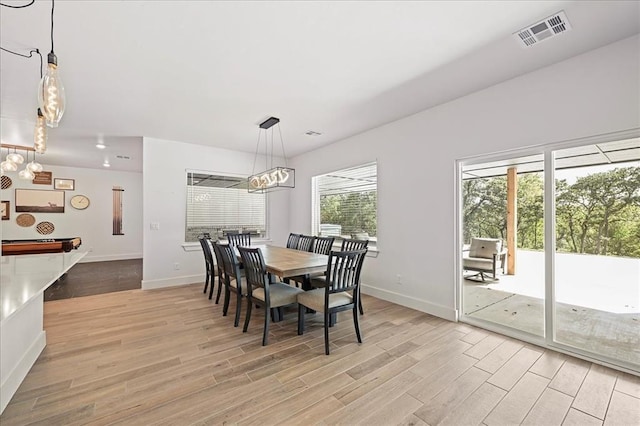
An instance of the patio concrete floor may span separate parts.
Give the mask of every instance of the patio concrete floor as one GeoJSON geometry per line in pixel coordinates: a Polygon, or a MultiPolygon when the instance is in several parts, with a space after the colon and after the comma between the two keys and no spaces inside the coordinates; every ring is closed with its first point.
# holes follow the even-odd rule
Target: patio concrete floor
{"type": "MultiPolygon", "coordinates": [[[[625,361],[640,365],[640,259],[558,253],[556,257],[556,340],[565,344],[625,361]]],[[[519,250],[517,254],[517,275],[501,275],[498,281],[479,282],[464,280],[463,288],[464,313],[469,316],[504,325],[539,336],[544,336],[544,254],[539,252],[519,250]]]]}

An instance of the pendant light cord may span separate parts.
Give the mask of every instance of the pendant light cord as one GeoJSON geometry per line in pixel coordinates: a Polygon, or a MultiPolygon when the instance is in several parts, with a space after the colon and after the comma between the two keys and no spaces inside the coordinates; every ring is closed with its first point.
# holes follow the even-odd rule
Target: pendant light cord
{"type": "MultiPolygon", "coordinates": [[[[38,54],[40,59],[40,66],[39,70],[40,78],[42,78],[43,72],[43,59],[42,55],[39,50],[40,49],[34,48],[30,49],[28,55],[24,54],[1,47],[0,46],[0,50],[25,58],[29,58],[33,57],[33,53],[38,54]]],[[[2,3],[0,3],[0,6],[17,9],[29,7],[35,3],[35,0],[31,0],[29,3],[21,5],[13,5],[2,3]]],[[[52,52],[53,50],[53,4],[54,0],[52,0],[52,14],[51,18],[52,24],[51,32],[52,40],[52,52]]]]}
{"type": "Polygon", "coordinates": [[[279,123],[278,124],[278,128],[280,135],[281,144],[285,167],[287,167],[287,157],[285,151],[282,134],[281,129],[279,123]]]}
{"type": "Polygon", "coordinates": [[[256,153],[255,153],[253,165],[252,170],[252,175],[255,174],[255,170],[258,154],[259,147],[260,145],[261,134],[261,130],[259,127],[258,131],[258,135],[256,147],[256,153]]]}
{"type": "Polygon", "coordinates": [[[34,48],[30,49],[28,56],[27,54],[23,54],[1,47],[0,46],[0,50],[4,51],[11,54],[26,58],[32,58],[34,53],[38,54],[39,55],[40,63],[40,78],[42,78],[43,57],[39,50],[40,49],[34,48]]]}
{"type": "Polygon", "coordinates": [[[13,5],[2,3],[0,3],[0,6],[17,9],[21,8],[25,8],[30,6],[34,4],[35,0],[31,0],[30,3],[22,5],[13,5]]]}
{"type": "Polygon", "coordinates": [[[54,31],[54,11],[55,1],[53,0],[51,0],[51,53],[55,52],[54,51],[54,39],[53,35],[54,31]]]}

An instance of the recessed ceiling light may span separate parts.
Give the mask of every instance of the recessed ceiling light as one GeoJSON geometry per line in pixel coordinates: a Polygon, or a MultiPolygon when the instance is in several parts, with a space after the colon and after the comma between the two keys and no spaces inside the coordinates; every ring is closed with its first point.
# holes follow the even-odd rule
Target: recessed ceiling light
{"type": "Polygon", "coordinates": [[[104,143],[104,138],[102,134],[98,134],[98,140],[96,145],[96,148],[101,149],[105,149],[106,147],[106,145],[104,143]]]}
{"type": "Polygon", "coordinates": [[[105,160],[103,164],[103,167],[110,167],[110,162],[109,164],[108,160],[105,160]]]}
{"type": "Polygon", "coordinates": [[[304,133],[309,136],[320,136],[321,134],[322,133],[318,132],[315,131],[310,130],[304,133]]]}

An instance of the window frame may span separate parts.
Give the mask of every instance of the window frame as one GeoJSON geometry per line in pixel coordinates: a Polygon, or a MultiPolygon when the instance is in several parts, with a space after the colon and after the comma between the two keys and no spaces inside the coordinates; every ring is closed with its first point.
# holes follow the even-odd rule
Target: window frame
{"type": "MultiPolygon", "coordinates": [[[[189,200],[188,199],[189,174],[206,174],[214,176],[219,176],[240,179],[246,181],[249,175],[235,173],[196,169],[185,169],[184,178],[184,204],[185,208],[184,212],[183,241],[182,247],[186,251],[199,250],[200,248],[198,241],[187,241],[187,231],[188,209],[189,200]]],[[[269,198],[266,193],[262,194],[265,198],[264,204],[265,212],[265,232],[263,237],[255,238],[255,241],[270,241],[271,237],[270,230],[270,219],[269,198]]]]}
{"type": "MultiPolygon", "coordinates": [[[[343,167],[318,174],[311,177],[311,235],[318,236],[320,232],[321,218],[321,209],[320,193],[318,189],[318,179],[323,176],[333,173],[337,173],[345,170],[374,165],[376,166],[376,235],[374,240],[369,240],[368,248],[370,253],[375,253],[379,252],[378,229],[379,201],[378,170],[378,159],[343,167]]],[[[336,236],[333,247],[334,250],[339,250],[344,239],[342,236],[336,236]]]]}

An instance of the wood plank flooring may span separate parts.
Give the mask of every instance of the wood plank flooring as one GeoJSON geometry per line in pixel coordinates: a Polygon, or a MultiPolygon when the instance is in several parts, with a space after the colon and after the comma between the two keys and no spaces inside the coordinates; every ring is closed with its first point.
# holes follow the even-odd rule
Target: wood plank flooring
{"type": "Polygon", "coordinates": [[[44,301],[59,300],[128,290],[141,289],[141,284],[143,263],[143,259],[130,259],[113,261],[79,263],[72,268],[62,277],[44,291],[44,301]]]}
{"type": "Polygon", "coordinates": [[[451,322],[364,295],[365,315],[360,318],[365,343],[357,345],[350,313],[342,313],[330,334],[332,355],[324,356],[321,315],[307,316],[307,330],[303,336],[296,336],[296,311],[288,311],[283,322],[272,325],[269,346],[261,347],[263,313],[255,309],[248,333],[232,326],[235,304],[232,300],[228,317],[222,317],[222,307],[207,299],[200,284],[153,291],[134,290],[44,303],[47,346],[0,418],[2,426],[33,424],[93,424],[97,425],[270,424],[466,425],[559,424],[640,425],[640,378],[622,373],[463,324],[451,322]]]}

